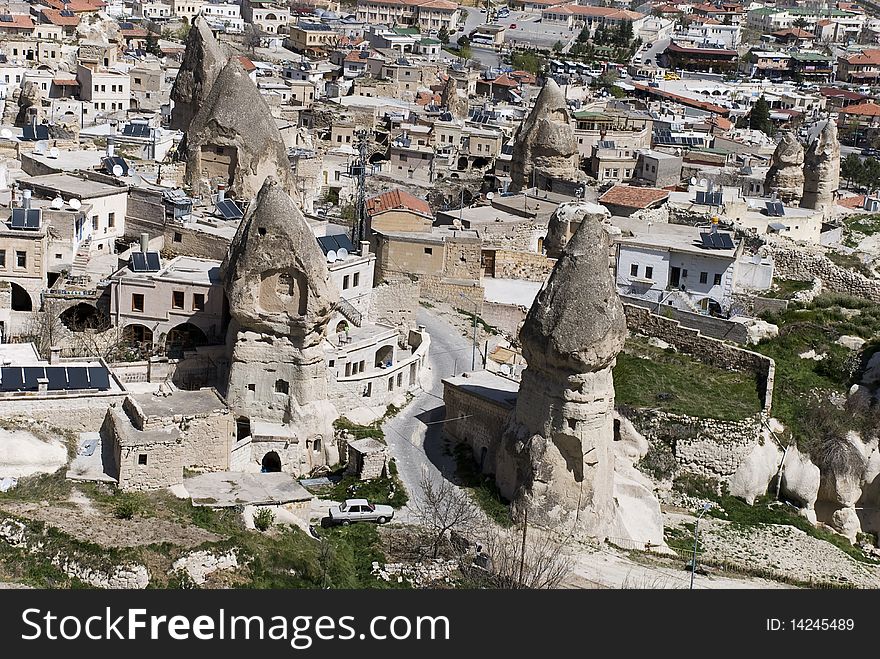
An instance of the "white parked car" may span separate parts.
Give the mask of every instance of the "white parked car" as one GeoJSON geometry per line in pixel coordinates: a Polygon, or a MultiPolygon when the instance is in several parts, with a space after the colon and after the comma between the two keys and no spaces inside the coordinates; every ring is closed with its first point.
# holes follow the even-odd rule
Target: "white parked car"
{"type": "Polygon", "coordinates": [[[363,521],[371,521],[382,524],[393,519],[394,509],[390,506],[369,503],[366,499],[349,499],[338,506],[330,507],[328,513],[332,523],[337,524],[348,525],[352,522],[363,521]]]}

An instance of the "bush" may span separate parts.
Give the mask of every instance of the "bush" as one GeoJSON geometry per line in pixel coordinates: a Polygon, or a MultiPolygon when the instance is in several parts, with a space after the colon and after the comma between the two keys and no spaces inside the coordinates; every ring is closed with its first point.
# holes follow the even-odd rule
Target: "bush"
{"type": "Polygon", "coordinates": [[[275,518],[274,512],[268,508],[261,508],[254,514],[254,525],[257,530],[264,532],[270,528],[274,522],[275,518]]]}
{"type": "Polygon", "coordinates": [[[138,501],[134,496],[127,494],[118,495],[114,504],[113,511],[114,516],[119,519],[132,519],[140,510],[140,505],[138,501]]]}

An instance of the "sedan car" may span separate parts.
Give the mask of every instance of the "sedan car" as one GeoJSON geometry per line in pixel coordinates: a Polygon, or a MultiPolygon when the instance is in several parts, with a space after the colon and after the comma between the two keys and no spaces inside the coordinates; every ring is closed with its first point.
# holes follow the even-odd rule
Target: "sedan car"
{"type": "Polygon", "coordinates": [[[365,499],[349,499],[338,506],[330,507],[328,513],[331,523],[347,526],[352,522],[361,521],[371,521],[382,524],[393,519],[394,509],[388,505],[371,504],[365,499]]]}

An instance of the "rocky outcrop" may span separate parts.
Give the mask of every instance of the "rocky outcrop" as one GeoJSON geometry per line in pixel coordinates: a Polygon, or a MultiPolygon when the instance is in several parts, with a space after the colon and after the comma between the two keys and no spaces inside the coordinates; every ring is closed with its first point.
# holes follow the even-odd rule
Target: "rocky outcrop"
{"type": "Polygon", "coordinates": [[[454,119],[467,119],[469,112],[469,106],[467,98],[459,93],[455,80],[451,76],[447,81],[441,95],[441,106],[445,107],[452,115],[454,119]]]}
{"type": "Polygon", "coordinates": [[[608,268],[609,237],[597,220],[587,216],[569,242],[545,286],[530,309],[519,336],[528,366],[523,373],[516,408],[506,427],[499,452],[496,479],[503,494],[512,500],[515,518],[527,517],[531,523],[603,538],[614,530],[618,515],[614,499],[614,393],[612,369],[627,332],[624,312],[608,268]]]}
{"type": "Polygon", "coordinates": [[[198,110],[206,100],[217,77],[227,62],[227,58],[221,46],[214,37],[204,17],[200,16],[195,19],[187,37],[185,54],[171,91],[171,99],[173,103],[171,114],[171,128],[175,130],[187,131],[193,118],[198,110]]]}
{"type": "Polygon", "coordinates": [[[31,122],[31,117],[30,108],[36,106],[38,115],[42,102],[42,93],[37,83],[33,81],[26,80],[22,84],[17,98],[18,112],[15,121],[15,126],[24,126],[31,122]]]}
{"type": "Polygon", "coordinates": [[[838,138],[836,123],[829,119],[820,130],[818,134],[809,144],[805,153],[804,164],[804,188],[800,206],[804,208],[826,211],[830,211],[834,206],[837,196],[839,185],[840,159],[840,144],[838,138]]]}
{"type": "Polygon", "coordinates": [[[559,258],[568,242],[586,216],[603,223],[612,216],[606,207],[590,202],[580,201],[560,204],[553,213],[550,218],[547,230],[547,234],[543,244],[549,258],[559,258]]]}
{"type": "Polygon", "coordinates": [[[796,446],[790,446],[786,449],[781,471],[780,492],[782,496],[798,505],[802,515],[815,524],[817,520],[816,516],[815,507],[820,485],[820,470],[809,458],[800,452],[796,446]]]}
{"type": "Polygon", "coordinates": [[[257,194],[267,177],[273,176],[288,193],[291,189],[291,174],[287,152],[275,122],[262,96],[237,59],[233,58],[226,65],[216,79],[206,100],[194,118],[187,133],[187,162],[185,179],[195,195],[207,195],[213,191],[215,182],[227,183],[230,195],[241,199],[250,200],[257,194]]]}
{"type": "MultiPolygon", "coordinates": [[[[338,415],[328,400],[327,379],[323,351],[320,344],[339,295],[329,278],[326,261],[305,218],[279,183],[269,177],[248,210],[231,245],[229,254],[220,268],[233,322],[230,339],[233,344],[226,401],[237,415],[291,425],[300,442],[319,436],[332,438],[332,423],[338,415]]],[[[326,451],[328,442],[322,442],[322,450],[326,451]]]]}
{"type": "Polygon", "coordinates": [[[514,134],[510,192],[516,192],[534,186],[544,189],[552,188],[552,182],[580,183],[586,181],[586,174],[581,170],[577,141],[570,120],[567,102],[559,86],[552,78],[548,78],[537,98],[533,109],[514,134]]]}
{"type": "Polygon", "coordinates": [[[218,571],[231,569],[239,567],[238,556],[236,549],[232,549],[219,554],[206,550],[192,552],[181,557],[172,564],[172,574],[176,571],[184,573],[197,585],[203,585],[209,576],[218,571]]]}
{"type": "Polygon", "coordinates": [[[771,440],[765,436],[764,441],[755,445],[751,451],[740,464],[729,482],[729,490],[731,495],[741,498],[751,505],[757,497],[765,494],[771,480],[778,472],[782,454],[781,449],[771,440]]]}
{"type": "Polygon", "coordinates": [[[766,193],[775,193],[780,200],[787,204],[799,202],[803,194],[804,186],[804,148],[791,131],[785,131],[772,157],[770,168],[765,178],[764,187],[766,193]]]}

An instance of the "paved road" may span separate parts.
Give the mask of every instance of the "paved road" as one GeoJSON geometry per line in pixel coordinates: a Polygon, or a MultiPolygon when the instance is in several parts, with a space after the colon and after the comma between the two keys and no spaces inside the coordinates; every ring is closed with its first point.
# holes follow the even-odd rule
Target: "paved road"
{"type": "Polygon", "coordinates": [[[450,473],[454,472],[454,462],[451,456],[445,454],[442,427],[442,420],[444,415],[442,395],[443,391],[442,378],[470,369],[472,357],[472,343],[442,317],[428,309],[420,308],[417,315],[417,322],[426,326],[431,338],[431,343],[428,360],[429,368],[422,376],[423,389],[405,409],[384,424],[383,428],[391,453],[397,464],[400,477],[409,492],[412,501],[419,497],[419,486],[423,468],[436,478],[440,477],[441,472],[450,473]]]}

